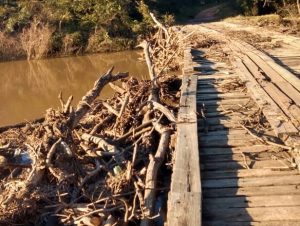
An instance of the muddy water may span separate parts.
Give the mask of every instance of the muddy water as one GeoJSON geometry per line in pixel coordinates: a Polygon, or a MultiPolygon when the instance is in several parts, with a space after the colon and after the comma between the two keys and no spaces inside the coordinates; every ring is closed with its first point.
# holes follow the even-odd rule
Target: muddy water
{"type": "MultiPolygon", "coordinates": [[[[65,99],[71,93],[74,97],[73,104],[78,102],[78,101],[86,91],[92,87],[95,80],[112,66],[115,65],[115,72],[121,71],[124,72],[128,71],[130,75],[139,78],[147,78],[147,69],[145,64],[138,61],[139,53],[134,51],[126,51],[126,52],[103,54],[98,54],[85,56],[49,59],[34,61],[16,61],[0,63],[0,98],[1,102],[0,107],[0,126],[13,124],[37,118],[42,116],[47,108],[59,106],[58,95],[61,90],[65,99]]],[[[112,90],[107,86],[101,94],[101,98],[106,98],[112,94],[112,90]]]]}

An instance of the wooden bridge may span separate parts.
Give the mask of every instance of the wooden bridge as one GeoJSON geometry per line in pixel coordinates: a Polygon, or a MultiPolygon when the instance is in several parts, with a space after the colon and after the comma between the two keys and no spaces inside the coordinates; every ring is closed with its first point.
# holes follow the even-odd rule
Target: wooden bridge
{"type": "MultiPolygon", "coordinates": [[[[183,81],[182,85],[175,161],[168,206],[169,208],[168,225],[173,226],[212,226],[289,225],[300,225],[300,177],[298,169],[299,160],[300,90],[300,80],[285,68],[279,65],[270,57],[247,44],[240,41],[233,42],[224,38],[228,45],[226,51],[230,51],[234,56],[230,62],[223,62],[214,58],[210,59],[204,56],[205,50],[187,47],[184,56],[183,81]]],[[[223,35],[216,31],[205,28],[201,28],[205,32],[223,35]]]]}

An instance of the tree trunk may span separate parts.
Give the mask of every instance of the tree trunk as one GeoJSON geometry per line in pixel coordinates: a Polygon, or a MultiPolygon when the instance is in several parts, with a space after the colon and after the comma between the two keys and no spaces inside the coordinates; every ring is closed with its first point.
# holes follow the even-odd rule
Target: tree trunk
{"type": "Polygon", "coordinates": [[[282,0],[284,8],[285,6],[286,8],[286,1],[284,0],[282,0]]]}
{"type": "Polygon", "coordinates": [[[299,14],[300,16],[300,0],[297,0],[298,15],[299,14]]]}
{"type": "Polygon", "coordinates": [[[61,33],[62,21],[61,19],[59,22],[59,29],[58,27],[59,33],[61,33]]]}

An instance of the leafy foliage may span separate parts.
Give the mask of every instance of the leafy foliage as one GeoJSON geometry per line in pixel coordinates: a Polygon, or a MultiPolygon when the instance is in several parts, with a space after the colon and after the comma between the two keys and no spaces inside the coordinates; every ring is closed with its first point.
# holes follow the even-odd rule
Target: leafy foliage
{"type": "Polygon", "coordinates": [[[49,52],[53,54],[71,54],[80,51],[105,51],[115,49],[129,48],[138,37],[150,31],[151,24],[148,13],[149,9],[147,5],[141,0],[51,0],[39,0],[35,1],[27,0],[21,0],[17,1],[5,1],[0,4],[0,31],[5,33],[13,37],[17,37],[26,32],[34,20],[36,20],[53,30],[52,38],[49,52]],[[111,48],[107,46],[111,44],[121,43],[122,47],[118,48],[111,48]],[[97,49],[91,49],[92,46],[97,46],[97,49]],[[101,50],[100,46],[106,46],[101,50]],[[127,45],[130,40],[131,45],[127,45]]]}

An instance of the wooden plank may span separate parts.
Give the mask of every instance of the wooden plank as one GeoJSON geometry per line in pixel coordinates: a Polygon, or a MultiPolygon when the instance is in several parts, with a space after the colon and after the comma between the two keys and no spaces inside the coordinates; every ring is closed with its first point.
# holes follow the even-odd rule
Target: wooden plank
{"type": "Polygon", "coordinates": [[[286,220],[296,220],[300,221],[300,209],[297,205],[297,207],[266,207],[244,208],[221,209],[216,209],[213,211],[203,211],[203,217],[206,217],[210,219],[215,219],[230,220],[235,219],[235,221],[279,221],[283,219],[286,220]]]}
{"type": "Polygon", "coordinates": [[[237,79],[239,78],[238,75],[233,75],[223,74],[217,73],[215,74],[210,75],[202,74],[196,74],[198,75],[198,79],[199,81],[216,80],[221,80],[219,81],[223,80],[232,79],[237,79]]]}
{"type": "MultiPolygon", "coordinates": [[[[227,129],[229,130],[224,130],[214,131],[206,133],[200,133],[200,137],[213,136],[219,136],[224,135],[222,136],[234,135],[238,135],[243,136],[245,134],[249,134],[247,133],[249,132],[244,129],[227,129]]],[[[275,138],[275,135],[273,131],[265,131],[258,133],[262,136],[272,137],[275,138]]]]}
{"type": "Polygon", "coordinates": [[[300,120],[300,108],[296,105],[293,102],[289,97],[276,86],[272,82],[268,82],[266,77],[261,74],[259,70],[259,67],[255,64],[247,57],[246,56],[243,60],[248,69],[252,74],[258,81],[261,86],[273,100],[287,115],[292,117],[293,119],[298,121],[297,124],[299,124],[300,120]]]}
{"type": "MultiPolygon", "coordinates": [[[[206,111],[206,113],[215,113],[217,112],[222,113],[226,112],[230,114],[231,112],[229,111],[243,111],[243,113],[252,112],[256,110],[254,109],[258,110],[257,106],[251,99],[247,104],[243,106],[239,105],[232,105],[214,106],[207,106],[205,107],[206,111]],[[244,107],[251,108],[251,111],[244,108],[244,107]]],[[[198,104],[198,108],[199,110],[201,106],[201,102],[196,104],[198,104]]]]}
{"type": "Polygon", "coordinates": [[[246,169],[239,169],[241,170],[237,170],[217,171],[202,171],[201,174],[202,179],[216,179],[235,178],[254,177],[260,177],[284,175],[299,175],[299,172],[296,170],[284,170],[264,169],[250,169],[252,170],[246,169]]]}
{"type": "MultiPolygon", "coordinates": [[[[219,117],[207,118],[206,120],[206,124],[211,125],[221,125],[219,124],[226,125],[240,125],[239,123],[242,119],[241,117],[233,115],[234,116],[225,116],[219,117]]],[[[203,124],[203,119],[199,119],[198,121],[200,128],[203,124]]]]}
{"type": "MultiPolygon", "coordinates": [[[[201,169],[204,170],[231,170],[246,169],[246,164],[242,161],[228,161],[226,162],[205,162],[201,165],[201,169]]],[[[279,169],[286,169],[289,167],[284,162],[277,160],[269,160],[257,161],[253,160],[255,161],[247,161],[247,164],[250,169],[270,168],[279,169]]]]}
{"type": "Polygon", "coordinates": [[[193,72],[191,56],[191,48],[187,48],[184,52],[184,60],[183,77],[181,90],[180,107],[178,115],[177,136],[175,150],[175,158],[171,182],[171,186],[168,198],[168,225],[172,225],[176,226],[183,225],[201,225],[201,195],[200,162],[198,146],[197,123],[197,107],[196,103],[197,81],[197,75],[192,74],[193,72]]]}
{"type": "Polygon", "coordinates": [[[223,130],[213,131],[205,133],[203,133],[201,132],[199,137],[201,138],[203,137],[214,136],[218,136],[223,135],[221,136],[236,135],[241,135],[241,136],[245,134],[249,134],[248,133],[246,130],[242,129],[226,129],[228,130],[223,130]]]}
{"type": "Polygon", "coordinates": [[[203,206],[207,211],[211,211],[216,210],[216,208],[236,208],[259,207],[272,207],[295,206],[300,206],[300,195],[271,195],[269,196],[248,196],[242,197],[244,196],[235,197],[213,198],[204,198],[203,201],[203,206]]]}
{"type": "Polygon", "coordinates": [[[225,220],[221,221],[206,221],[204,218],[203,225],[208,226],[298,226],[300,225],[300,221],[271,221],[257,222],[253,222],[247,221],[243,222],[233,221],[235,219],[233,219],[226,221],[225,220]]]}
{"type": "Polygon", "coordinates": [[[200,104],[205,104],[205,106],[209,106],[226,105],[241,105],[241,106],[245,105],[249,102],[250,98],[238,99],[234,99],[226,100],[228,99],[222,100],[200,100],[202,99],[197,97],[197,103],[200,104]]]}
{"type": "MultiPolygon", "coordinates": [[[[257,64],[269,75],[275,80],[273,81],[277,81],[284,82],[276,85],[279,85],[277,86],[284,87],[281,85],[286,84],[285,87],[289,88],[289,92],[291,92],[296,95],[295,97],[299,100],[299,93],[297,98],[297,93],[292,90],[297,89],[298,93],[300,90],[300,80],[294,75],[286,69],[275,62],[274,61],[273,59],[262,52],[256,49],[251,46],[246,44],[247,45],[244,44],[243,46],[247,46],[247,48],[251,48],[251,51],[246,51],[246,54],[251,56],[252,59],[255,59],[257,64]],[[290,89],[291,84],[294,88],[295,89],[290,89]],[[281,79],[283,77],[284,81],[281,79]]],[[[296,103],[299,105],[299,102],[296,103]]],[[[291,95],[291,93],[288,94],[291,95]]],[[[245,49],[244,47],[242,48],[245,49]]]]}
{"type": "Polygon", "coordinates": [[[260,144],[262,143],[255,138],[251,137],[247,137],[247,139],[244,139],[241,137],[233,139],[228,139],[225,137],[221,138],[216,136],[217,137],[208,137],[208,139],[203,138],[205,137],[199,139],[200,143],[200,147],[234,147],[247,146],[256,144],[260,144]]]}
{"type": "MultiPolygon", "coordinates": [[[[231,112],[221,111],[214,111],[216,112],[211,111],[209,112],[205,112],[205,117],[208,118],[223,117],[233,115],[235,114],[231,112]]],[[[236,114],[237,116],[242,114],[236,114]]]]}
{"type": "Polygon", "coordinates": [[[232,74],[232,72],[227,70],[223,70],[209,69],[203,69],[196,66],[195,68],[194,66],[194,70],[198,72],[196,73],[199,75],[208,75],[223,74],[228,75],[232,74]]]}
{"type": "Polygon", "coordinates": [[[213,74],[199,74],[198,72],[198,83],[199,85],[204,84],[220,84],[224,82],[226,79],[226,81],[229,80],[235,81],[239,79],[238,75],[226,75],[220,76],[222,75],[217,76],[213,74]]]}
{"type": "MultiPolygon", "coordinates": [[[[256,153],[272,151],[276,151],[276,147],[271,146],[267,145],[254,145],[252,146],[239,147],[229,148],[211,148],[205,147],[207,148],[201,148],[200,154],[203,155],[217,155],[228,154],[245,152],[246,153],[256,153]]],[[[277,150],[279,150],[278,147],[277,150]]]]}
{"type": "Polygon", "coordinates": [[[173,175],[174,179],[172,179],[171,190],[175,192],[182,191],[186,191],[189,186],[196,187],[191,191],[199,192],[200,188],[200,172],[199,159],[198,144],[196,112],[196,103],[195,98],[196,94],[195,90],[196,90],[197,77],[195,75],[191,75],[190,77],[183,81],[186,85],[182,90],[182,96],[180,102],[180,109],[178,119],[179,123],[177,129],[177,139],[175,155],[175,162],[173,171],[173,175]],[[190,167],[193,167],[195,175],[190,174],[190,167]]]}
{"type": "Polygon", "coordinates": [[[252,187],[267,186],[288,185],[300,185],[300,175],[291,175],[287,176],[277,176],[267,177],[251,178],[247,178],[225,179],[215,179],[203,180],[202,183],[202,187],[205,188],[225,188],[246,187],[252,187]]]}
{"type": "Polygon", "coordinates": [[[242,139],[246,141],[248,140],[252,140],[253,138],[258,141],[257,139],[252,136],[248,134],[248,132],[236,129],[230,129],[223,133],[219,133],[222,131],[215,131],[209,132],[204,135],[199,137],[199,141],[200,140],[204,142],[210,141],[211,142],[216,142],[216,141],[224,139],[229,140],[238,140],[242,139]],[[241,131],[241,133],[238,132],[241,131]]]}
{"type": "Polygon", "coordinates": [[[204,127],[205,126],[201,125],[198,128],[198,132],[206,132],[222,130],[227,129],[238,129],[243,128],[238,124],[226,123],[226,122],[222,124],[213,125],[209,125],[204,127]]]}
{"type": "Polygon", "coordinates": [[[203,189],[203,197],[227,197],[248,196],[260,196],[277,195],[296,194],[300,195],[300,188],[299,184],[295,185],[285,185],[267,186],[249,187],[235,188],[237,187],[231,188],[216,188],[212,189],[212,188],[203,189]]]}
{"type": "Polygon", "coordinates": [[[197,93],[197,100],[219,100],[223,99],[227,100],[232,99],[241,99],[248,98],[249,100],[249,96],[245,93],[230,93],[214,94],[203,94],[197,93]]]}
{"type": "Polygon", "coordinates": [[[250,164],[251,161],[257,161],[268,160],[272,159],[272,156],[276,156],[277,153],[275,152],[269,151],[271,152],[252,153],[241,153],[233,154],[213,155],[208,155],[202,156],[202,160],[207,163],[220,162],[237,161],[241,162],[245,160],[250,164]]]}
{"type": "Polygon", "coordinates": [[[202,213],[201,193],[190,192],[186,192],[180,191],[182,192],[172,192],[169,194],[168,203],[168,225],[176,226],[180,226],[197,225],[201,226],[202,216],[201,211],[202,213]]]}
{"type": "Polygon", "coordinates": [[[293,125],[284,115],[282,111],[266,93],[260,86],[245,66],[240,59],[236,59],[237,69],[240,73],[241,77],[245,82],[248,89],[253,95],[254,99],[263,111],[264,114],[274,130],[277,136],[282,137],[286,135],[293,135],[298,133],[297,129],[293,125]]]}
{"type": "Polygon", "coordinates": [[[224,92],[220,89],[212,88],[201,88],[197,90],[197,94],[219,94],[224,92]]]}
{"type": "MultiPolygon", "coordinates": [[[[233,93],[237,94],[241,94],[241,90],[236,90],[238,91],[232,90],[229,92],[225,89],[221,87],[212,87],[214,86],[208,87],[206,88],[200,85],[201,86],[198,86],[197,94],[199,95],[208,94],[225,94],[230,93],[235,94],[233,93]]],[[[244,93],[246,94],[245,91],[244,93]]]]}

